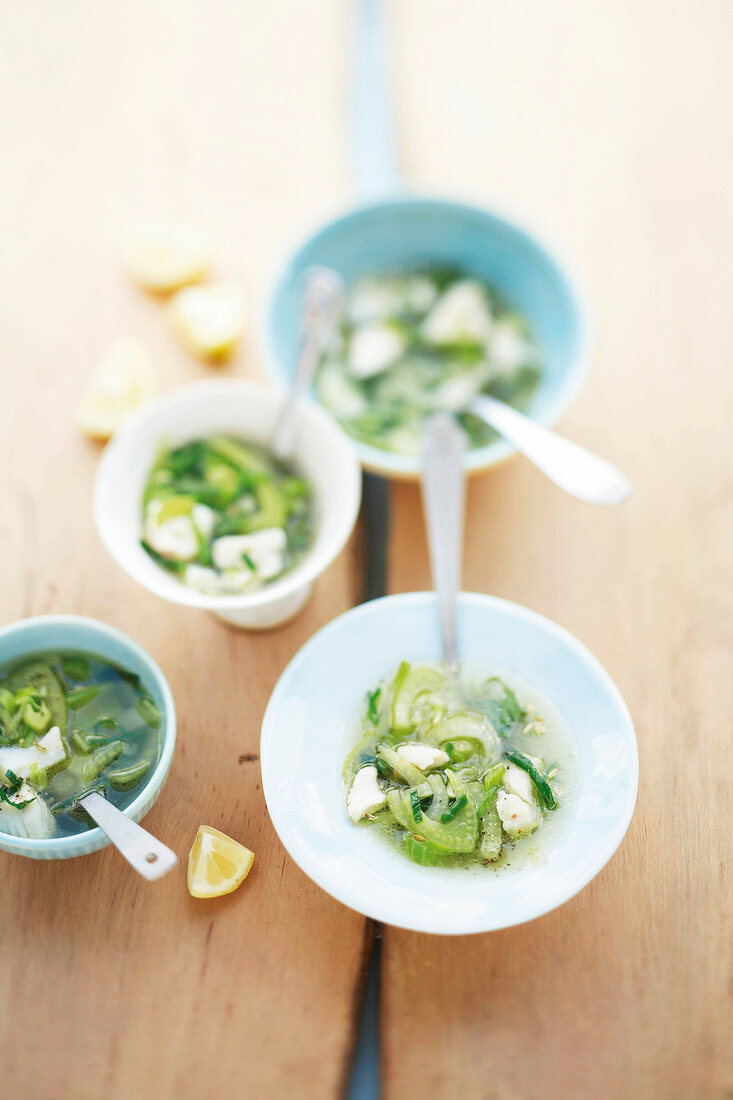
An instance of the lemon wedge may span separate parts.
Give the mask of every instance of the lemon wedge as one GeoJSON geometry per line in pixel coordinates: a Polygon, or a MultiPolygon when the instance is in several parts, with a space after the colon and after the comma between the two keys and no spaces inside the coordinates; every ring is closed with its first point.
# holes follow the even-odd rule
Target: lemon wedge
{"type": "Polygon", "coordinates": [[[130,338],[117,341],[108,348],[101,361],[90,377],[88,388],[78,410],[77,419],[81,430],[92,439],[108,440],[126,418],[157,392],[156,378],[147,351],[136,341],[130,338]]]}
{"type": "Polygon", "coordinates": [[[170,318],[175,331],[185,345],[196,354],[209,359],[224,359],[232,352],[241,335],[244,325],[244,308],[241,294],[237,288],[224,284],[190,287],[177,292],[170,304],[170,318]]]}
{"type": "Polygon", "coordinates": [[[189,853],[187,878],[188,888],[191,895],[197,898],[212,898],[222,896],[235,890],[248,875],[254,860],[254,853],[225,834],[209,826],[201,825],[198,830],[194,843],[189,853]]]}
{"type": "Polygon", "coordinates": [[[123,246],[123,257],[126,268],[135,282],[144,289],[159,293],[166,293],[206,278],[213,263],[213,246],[210,237],[203,229],[192,226],[144,221],[140,221],[128,227],[123,246]]]}

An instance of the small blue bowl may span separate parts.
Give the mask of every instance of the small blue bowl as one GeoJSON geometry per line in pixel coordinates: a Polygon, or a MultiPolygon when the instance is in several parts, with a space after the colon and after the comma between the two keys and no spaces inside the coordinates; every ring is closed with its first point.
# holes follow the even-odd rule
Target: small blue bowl
{"type": "MultiPolygon", "coordinates": [[[[117,665],[137,676],[160,710],[162,745],[160,757],[154,770],[143,789],[124,811],[125,815],[139,822],[156,802],[170,770],[176,739],[176,716],[173,698],[167,681],[160,668],[146,652],[128,636],[106,624],[90,618],[71,615],[54,615],[25,619],[0,629],[0,667],[44,651],[62,649],[84,651],[117,665]]],[[[94,828],[71,836],[36,839],[19,838],[0,832],[0,849],[39,860],[63,859],[91,853],[111,844],[102,829],[94,828]]]]}
{"type": "MultiPolygon", "coordinates": [[[[314,263],[332,266],[349,282],[363,275],[390,269],[438,264],[458,266],[486,280],[498,290],[508,305],[527,316],[542,353],[544,370],[528,414],[544,424],[553,424],[571,403],[581,383],[586,368],[586,327],[578,294],[569,277],[553,254],[524,228],[488,210],[434,198],[404,197],[361,207],[328,223],[300,246],[281,273],[270,298],[267,320],[268,354],[265,360],[280,381],[288,382],[295,368],[299,333],[300,306],[306,269],[314,263]]],[[[420,457],[394,454],[355,440],[355,446],[363,466],[386,476],[407,478],[419,475],[420,457]]],[[[466,453],[466,469],[483,470],[507,458],[514,450],[508,442],[501,440],[466,453]]]]}

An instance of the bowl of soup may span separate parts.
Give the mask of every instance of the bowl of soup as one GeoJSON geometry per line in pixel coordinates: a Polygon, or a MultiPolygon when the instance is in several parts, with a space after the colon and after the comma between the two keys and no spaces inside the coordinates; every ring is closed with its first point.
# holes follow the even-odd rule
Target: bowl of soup
{"type": "Polygon", "coordinates": [[[137,822],[154,806],[168,775],[176,742],[176,713],[170,689],[163,673],[150,656],[128,636],[102,622],[78,616],[56,615],[21,620],[0,630],[0,849],[38,859],[64,858],[90,853],[110,844],[106,834],[94,824],[78,803],[88,792],[97,791],[137,822]]]}
{"type": "Polygon", "coordinates": [[[266,319],[267,363],[280,381],[291,377],[296,363],[300,304],[306,272],[311,264],[329,265],[341,273],[347,285],[338,328],[323,356],[313,386],[313,397],[336,417],[353,440],[363,466],[387,476],[414,477],[419,473],[422,421],[439,407],[455,411],[467,435],[466,469],[479,471],[510,456],[512,448],[466,408],[480,393],[495,396],[547,425],[555,422],[572,401],[586,368],[585,320],[576,288],[556,254],[519,224],[482,208],[437,199],[404,197],[358,208],[322,227],[294,252],[275,283],[266,319]]]}
{"type": "Polygon", "coordinates": [[[422,932],[456,934],[486,932],[534,919],[565,902],[594,877],[620,844],[632,816],[638,780],[638,755],[633,723],[622,698],[606,672],[582,644],[559,626],[521,606],[486,595],[462,593],[458,601],[459,677],[449,676],[439,663],[440,643],[435,595],[426,592],[390,596],[353,608],[330,623],[309,640],[282,673],[264,715],[260,753],[264,795],[275,828],[293,859],[318,885],[346,905],[375,920],[422,932]]]}
{"type": "Polygon", "coordinates": [[[281,461],[273,456],[268,445],[283,398],[282,391],[250,382],[214,380],[181,387],[148,404],[114,437],[101,458],[94,494],[94,514],[100,537],[112,557],[139,583],[165,600],[209,610],[236,626],[253,629],[273,627],[296,615],[310,597],[314,582],[343,548],[357,518],[361,489],[359,465],[347,436],[328,413],[308,402],[301,405],[293,457],[281,461]]]}

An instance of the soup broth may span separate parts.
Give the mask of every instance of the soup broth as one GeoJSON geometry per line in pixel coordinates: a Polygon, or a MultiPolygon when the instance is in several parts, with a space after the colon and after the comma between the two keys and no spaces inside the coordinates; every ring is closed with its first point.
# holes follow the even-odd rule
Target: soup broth
{"type": "Polygon", "coordinates": [[[73,835],[94,826],[77,801],[94,789],[124,810],[139,793],[160,758],[163,738],[161,713],[136,676],[89,653],[70,651],[43,652],[0,668],[0,831],[33,838],[73,835]]]}
{"type": "Polygon", "coordinates": [[[502,869],[544,860],[576,804],[577,762],[568,728],[554,707],[521,679],[477,668],[463,669],[459,681],[451,680],[437,664],[412,665],[403,662],[393,677],[375,686],[358,717],[357,744],[346,760],[344,770],[346,811],[354,824],[372,829],[411,860],[423,866],[502,869]]]}
{"type": "Polygon", "coordinates": [[[163,448],[148,478],[142,500],[143,548],[157,563],[185,584],[214,596],[256,591],[292,570],[304,558],[313,543],[315,512],[312,489],[290,464],[275,460],[263,447],[222,435],[195,440],[172,449],[163,448]]]}
{"type": "Polygon", "coordinates": [[[316,380],[316,396],[354,438],[391,452],[419,454],[423,419],[440,408],[456,412],[472,447],[483,447],[498,437],[484,422],[465,409],[478,394],[490,394],[522,410],[527,409],[542,373],[541,355],[526,318],[505,306],[497,292],[483,280],[463,270],[426,268],[409,272],[385,272],[357,280],[347,291],[337,334],[323,357],[316,380]]]}

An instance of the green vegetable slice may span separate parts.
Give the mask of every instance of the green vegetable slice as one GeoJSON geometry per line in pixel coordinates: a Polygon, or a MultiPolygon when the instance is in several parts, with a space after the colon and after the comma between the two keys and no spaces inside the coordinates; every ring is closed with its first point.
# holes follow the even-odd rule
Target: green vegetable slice
{"type": "Polygon", "coordinates": [[[410,797],[412,816],[415,823],[417,824],[421,821],[423,816],[421,806],[419,793],[417,789],[413,788],[410,792],[410,797]]]}
{"type": "Polygon", "coordinates": [[[432,774],[427,777],[427,781],[433,793],[433,797],[430,803],[423,811],[435,820],[440,820],[440,817],[447,807],[449,799],[445,783],[438,774],[432,774]]]}
{"type": "Polygon", "coordinates": [[[141,696],[136,703],[136,708],[140,716],[147,725],[154,729],[160,729],[162,722],[161,712],[153,700],[148,696],[141,696]]]}
{"type": "Polygon", "coordinates": [[[382,693],[381,687],[378,687],[377,689],[367,694],[367,715],[372,725],[377,726],[379,722],[379,706],[382,693]]]}
{"type": "Polygon", "coordinates": [[[150,769],[151,762],[144,760],[125,768],[116,770],[108,773],[107,778],[112,788],[120,792],[128,791],[134,789],[145,777],[150,769]]]}
{"type": "Polygon", "coordinates": [[[449,805],[447,809],[442,813],[440,821],[444,824],[448,823],[468,804],[468,795],[464,792],[457,797],[453,803],[449,805]]]}
{"type": "Polygon", "coordinates": [[[536,789],[541,804],[546,808],[552,810],[556,809],[558,805],[557,800],[547,779],[526,755],[516,750],[508,750],[503,754],[506,758],[529,774],[536,789]]]}
{"type": "Polygon", "coordinates": [[[439,747],[449,754],[452,763],[460,763],[465,761],[476,755],[483,755],[485,751],[483,742],[477,738],[472,737],[468,738],[458,738],[454,740],[441,741],[439,747]]]}
{"type": "Polygon", "coordinates": [[[444,696],[446,684],[446,674],[437,668],[423,666],[411,667],[408,662],[402,662],[392,683],[391,725],[393,730],[401,732],[409,731],[422,722],[433,719],[445,710],[444,696]]]}
{"type": "Polygon", "coordinates": [[[487,688],[492,689],[497,684],[502,693],[502,698],[487,697],[485,704],[498,734],[503,737],[508,736],[511,732],[514,725],[518,723],[524,725],[527,719],[527,712],[520,705],[514,691],[510,688],[499,677],[490,677],[486,683],[487,688]]]}
{"type": "Polygon", "coordinates": [[[104,770],[118,759],[125,747],[125,741],[118,740],[96,748],[84,762],[81,771],[81,778],[83,783],[91,783],[98,778],[104,770]]]}
{"type": "Polygon", "coordinates": [[[86,656],[79,654],[66,656],[62,660],[61,665],[64,676],[71,680],[80,681],[85,681],[89,679],[91,675],[91,664],[89,660],[86,656]]]}
{"type": "Polygon", "coordinates": [[[7,688],[14,692],[26,687],[31,687],[36,694],[40,696],[51,711],[51,724],[58,725],[63,733],[66,729],[68,711],[67,703],[60,680],[49,664],[38,661],[31,661],[17,668],[11,673],[6,682],[7,688]]]}
{"type": "Polygon", "coordinates": [[[91,686],[82,687],[71,691],[67,694],[66,699],[69,707],[73,710],[78,710],[92,702],[98,695],[101,689],[100,686],[91,686]]]}
{"type": "Polygon", "coordinates": [[[490,756],[499,756],[498,739],[496,732],[484,714],[470,709],[456,712],[440,720],[424,736],[430,743],[444,747],[446,741],[453,744],[455,751],[459,743],[463,743],[467,752],[467,756],[455,756],[454,759],[465,759],[477,751],[490,756]],[[473,745],[472,751],[468,751],[468,745],[473,745]]]}
{"type": "MultiPolygon", "coordinates": [[[[465,798],[451,820],[446,823],[424,814],[419,829],[420,835],[440,850],[450,852],[470,852],[475,848],[478,834],[478,821],[474,804],[467,794],[465,787],[456,779],[455,783],[459,787],[458,799],[465,798]]],[[[415,833],[415,826],[412,820],[410,792],[393,790],[387,796],[389,807],[400,825],[410,831],[415,833]]]]}
{"type": "Polygon", "coordinates": [[[405,854],[412,860],[422,866],[439,866],[445,862],[445,853],[426,840],[422,835],[407,832],[403,840],[405,854]]]}
{"type": "Polygon", "coordinates": [[[426,778],[423,772],[415,765],[406,760],[394,749],[384,744],[376,745],[376,754],[385,761],[399,777],[412,786],[424,789],[426,778]]]}
{"type": "Polygon", "coordinates": [[[270,476],[270,471],[266,463],[257,453],[242,443],[225,436],[215,436],[208,443],[208,450],[243,473],[255,478],[270,476]]]}
{"type": "Polygon", "coordinates": [[[484,808],[481,818],[479,847],[482,858],[490,862],[494,862],[500,857],[502,848],[502,830],[501,823],[496,806],[496,789],[494,789],[490,803],[484,808]]]}

